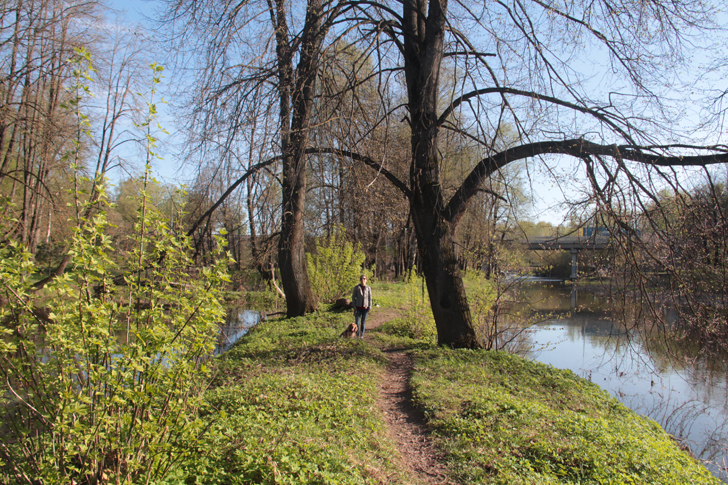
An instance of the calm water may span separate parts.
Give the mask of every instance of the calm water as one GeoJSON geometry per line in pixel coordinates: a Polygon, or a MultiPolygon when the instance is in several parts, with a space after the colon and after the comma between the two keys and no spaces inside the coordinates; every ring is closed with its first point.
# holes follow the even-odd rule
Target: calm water
{"type": "Polygon", "coordinates": [[[221,325],[217,343],[214,351],[214,355],[218,355],[225,352],[231,348],[233,344],[242,337],[254,326],[261,321],[261,313],[249,310],[229,309],[227,314],[225,323],[221,325]]]}
{"type": "Polygon", "coordinates": [[[725,471],[728,464],[728,366],[725,356],[703,355],[700,348],[681,348],[656,336],[647,338],[627,334],[617,320],[616,314],[603,302],[585,291],[573,291],[569,285],[549,283],[528,283],[521,288],[521,299],[535,310],[551,313],[529,331],[527,337],[531,344],[530,357],[558,368],[569,369],[601,386],[622,402],[640,414],[648,416],[662,425],[665,430],[690,447],[695,456],[707,461],[708,469],[725,481],[728,477],[725,471]]]}

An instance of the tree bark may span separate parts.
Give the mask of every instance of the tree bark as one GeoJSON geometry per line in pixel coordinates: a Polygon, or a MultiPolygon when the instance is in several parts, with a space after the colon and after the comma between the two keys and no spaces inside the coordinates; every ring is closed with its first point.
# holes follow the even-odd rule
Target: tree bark
{"type": "Polygon", "coordinates": [[[443,46],[446,24],[447,0],[430,0],[428,13],[426,2],[419,0],[406,0],[403,5],[403,14],[405,71],[408,94],[408,106],[411,118],[411,132],[412,160],[410,176],[411,197],[410,202],[421,261],[421,269],[425,277],[438,335],[438,345],[471,348],[479,347],[453,243],[450,226],[443,216],[445,206],[441,184],[438,151],[438,127],[437,104],[439,92],[439,76],[443,53],[443,46]]]}
{"type": "Polygon", "coordinates": [[[313,107],[322,44],[327,31],[322,24],[323,0],[309,0],[301,42],[300,58],[296,70],[295,85],[293,81],[292,54],[290,45],[284,0],[277,0],[275,13],[280,97],[281,140],[283,167],[282,192],[282,223],[279,241],[279,264],[281,272],[281,280],[286,296],[286,314],[290,318],[314,311],[317,306],[308,274],[305,255],[303,218],[305,205],[306,185],[306,151],[309,135],[309,124],[313,107]]]}
{"type": "Polygon", "coordinates": [[[439,345],[461,348],[472,348],[480,346],[476,336],[463,282],[448,225],[441,217],[436,217],[436,213],[431,204],[424,205],[424,197],[419,204],[413,199],[412,207],[422,270],[424,274],[437,330],[439,345]]]}

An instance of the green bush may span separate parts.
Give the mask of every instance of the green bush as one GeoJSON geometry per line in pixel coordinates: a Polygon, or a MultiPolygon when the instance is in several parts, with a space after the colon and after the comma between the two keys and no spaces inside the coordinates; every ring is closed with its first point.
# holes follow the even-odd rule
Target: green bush
{"type": "Polygon", "coordinates": [[[516,319],[516,314],[509,303],[515,289],[519,283],[515,282],[511,283],[504,279],[486,279],[484,274],[479,271],[469,271],[464,278],[473,322],[479,339],[485,349],[490,350],[507,350],[511,352],[519,352],[526,345],[527,337],[524,332],[532,325],[533,318],[519,313],[516,319]]]}
{"type": "Polygon", "coordinates": [[[362,267],[365,257],[359,243],[354,247],[353,243],[346,240],[346,233],[344,228],[340,227],[330,238],[317,241],[315,254],[307,253],[307,267],[316,299],[323,302],[332,302],[336,299],[348,294],[359,280],[359,276],[363,273],[362,267]]]}
{"type": "Polygon", "coordinates": [[[0,399],[4,445],[0,446],[0,467],[6,483],[87,483],[105,478],[127,484],[141,477],[161,477],[198,439],[204,430],[194,415],[208,378],[207,360],[213,349],[217,324],[225,316],[218,296],[225,278],[227,259],[221,258],[218,265],[193,273],[188,241],[170,233],[163,220],[151,214],[138,222],[132,269],[125,274],[125,287],[113,284],[110,240],[104,233],[107,224],[103,213],[98,213],[78,228],[70,246],[75,270],[58,277],[46,289],[48,320],[42,320],[28,277],[34,270],[30,254],[15,243],[0,251],[0,278],[7,305],[0,310],[5,338],[0,343],[0,370],[5,384],[0,399]]]}
{"type": "MultiPolygon", "coordinates": [[[[116,268],[111,257],[113,250],[107,230],[104,182],[77,177],[78,187],[93,185],[98,195],[85,203],[79,190],[75,191],[77,215],[69,252],[72,270],[54,279],[42,292],[34,291],[29,280],[35,269],[29,251],[13,242],[0,250],[0,290],[5,303],[0,309],[0,373],[3,383],[0,392],[0,483],[56,484],[109,482],[130,483],[156,481],[164,477],[177,461],[197,452],[198,440],[207,431],[197,414],[203,392],[209,384],[209,365],[218,323],[225,317],[220,295],[227,278],[228,257],[218,253],[212,267],[194,267],[189,239],[174,234],[165,219],[148,204],[147,190],[141,192],[134,233],[129,236],[132,250],[127,256],[129,268],[116,268]],[[124,280],[112,277],[116,270],[122,271],[124,280]]],[[[147,188],[150,167],[148,162],[142,185],[147,188]]],[[[154,138],[147,132],[151,154],[154,138]]],[[[161,68],[154,66],[156,77],[161,68]]]]}

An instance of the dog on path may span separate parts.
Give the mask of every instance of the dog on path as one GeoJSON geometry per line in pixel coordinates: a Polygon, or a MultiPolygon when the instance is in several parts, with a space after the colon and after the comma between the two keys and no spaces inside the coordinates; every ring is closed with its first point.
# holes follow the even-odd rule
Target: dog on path
{"type": "Polygon", "coordinates": [[[341,337],[348,338],[353,338],[357,336],[358,328],[358,326],[354,323],[350,323],[346,328],[341,334],[341,337]]]}

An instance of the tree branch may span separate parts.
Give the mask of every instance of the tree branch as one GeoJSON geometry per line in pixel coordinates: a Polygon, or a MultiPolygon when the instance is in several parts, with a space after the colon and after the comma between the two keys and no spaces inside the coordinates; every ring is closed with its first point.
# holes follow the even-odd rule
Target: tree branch
{"type": "Polygon", "coordinates": [[[283,158],[279,155],[257,164],[252,167],[241,177],[234,182],[217,201],[217,202],[206,211],[193,225],[187,232],[187,236],[191,236],[204,221],[209,218],[212,214],[226,199],[236,188],[250,176],[262,169],[283,158]]]}
{"type": "MultiPolygon", "coordinates": [[[[308,148],[303,152],[307,154],[333,154],[347,157],[353,160],[359,161],[382,173],[386,178],[408,198],[412,195],[410,189],[400,180],[393,174],[376,162],[367,156],[346,150],[331,148],[308,148]]],[[[203,215],[198,218],[198,219],[187,232],[187,236],[191,236],[204,222],[210,218],[213,213],[242,182],[258,171],[283,158],[278,155],[255,165],[248,170],[243,176],[237,179],[203,215]]]]}
{"type": "Polygon", "coordinates": [[[363,163],[379,172],[384,176],[409,199],[412,195],[410,188],[395,175],[367,156],[363,155],[347,150],[331,148],[310,148],[305,150],[305,153],[310,154],[331,154],[343,156],[363,163]]]}
{"type": "Polygon", "coordinates": [[[510,163],[519,160],[547,154],[563,154],[582,159],[587,156],[607,156],[654,166],[704,166],[728,162],[728,148],[723,146],[712,146],[704,147],[680,145],[673,145],[642,147],[631,145],[601,145],[582,139],[571,139],[569,140],[539,142],[523,145],[505,150],[482,160],[476,165],[447,204],[444,215],[445,219],[452,225],[457,225],[469,202],[475,194],[484,180],[496,171],[510,163]],[[655,153],[659,150],[667,150],[676,148],[689,148],[694,150],[713,151],[709,154],[688,156],[678,155],[662,155],[655,153]]]}
{"type": "Polygon", "coordinates": [[[610,119],[609,113],[599,108],[590,108],[566,101],[550,96],[528,91],[504,87],[491,87],[472,91],[461,96],[453,101],[445,110],[438,119],[437,125],[440,126],[444,123],[449,115],[461,104],[471,98],[487,94],[510,94],[532,98],[537,100],[541,100],[558,105],[583,113],[588,114],[607,124],[626,139],[630,139],[629,135],[616,123],[610,119]]]}

